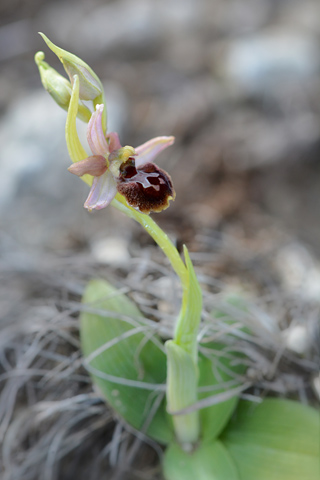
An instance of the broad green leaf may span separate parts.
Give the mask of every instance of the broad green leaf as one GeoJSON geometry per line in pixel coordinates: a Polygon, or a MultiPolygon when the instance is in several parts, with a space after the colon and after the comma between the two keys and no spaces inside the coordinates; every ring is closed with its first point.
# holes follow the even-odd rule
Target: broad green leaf
{"type": "Polygon", "coordinates": [[[320,438],[320,421],[319,412],[312,408],[290,400],[272,399],[266,399],[260,404],[256,405],[247,401],[241,401],[235,415],[223,434],[222,439],[234,460],[239,471],[241,480],[320,480],[320,460],[319,456],[320,438]]]}
{"type": "MultiPolygon", "coordinates": [[[[236,381],[236,377],[244,373],[247,368],[241,360],[245,357],[237,352],[233,352],[230,346],[226,352],[226,345],[221,342],[213,342],[204,345],[207,351],[207,358],[200,354],[199,361],[199,368],[200,374],[199,387],[208,387],[208,391],[199,393],[199,400],[218,395],[241,386],[241,383],[236,381]],[[215,387],[211,391],[210,387],[215,387]]],[[[236,395],[231,398],[200,410],[200,416],[202,436],[203,440],[210,440],[218,437],[228,422],[238,403],[239,395],[236,395]]],[[[234,337],[232,330],[232,325],[238,323],[229,315],[219,310],[212,313],[213,322],[218,319],[226,324],[226,335],[230,338],[234,337]]],[[[239,308],[242,312],[245,311],[245,302],[239,297],[231,297],[226,300],[227,304],[239,308]]],[[[249,334],[249,332],[244,326],[240,330],[249,334]]],[[[234,340],[227,343],[232,344],[234,340]]]]}
{"type": "MultiPolygon", "coordinates": [[[[218,437],[230,418],[236,407],[238,402],[238,396],[235,396],[229,399],[202,409],[200,411],[201,435],[204,440],[210,440],[218,437]]],[[[199,368],[200,374],[199,387],[216,387],[216,389],[209,390],[205,392],[200,392],[198,396],[199,400],[227,391],[229,387],[220,387],[218,386],[233,379],[232,376],[222,369],[221,366],[226,366],[229,362],[224,358],[217,355],[209,360],[200,355],[199,358],[199,368]]],[[[222,346],[217,344],[210,345],[218,352],[218,349],[222,350],[222,346]]],[[[232,366],[228,365],[228,366],[231,370],[232,366]]]]}
{"type": "MultiPolygon", "coordinates": [[[[203,443],[194,452],[187,452],[183,450],[176,444],[170,445],[165,452],[163,462],[163,471],[166,480],[239,480],[237,470],[233,461],[229,453],[220,441],[216,440],[210,443],[203,443]]],[[[254,480],[261,480],[257,478],[254,480]]]]}
{"type": "Polygon", "coordinates": [[[167,443],[173,439],[173,432],[171,419],[165,410],[165,403],[163,399],[157,410],[155,402],[159,401],[159,395],[164,391],[156,392],[156,384],[165,384],[166,376],[166,355],[150,338],[160,341],[154,334],[139,321],[142,316],[135,304],[124,295],[103,280],[93,280],[88,283],[82,302],[88,306],[88,311],[81,314],[80,319],[80,330],[82,349],[94,381],[108,402],[121,417],[135,428],[141,430],[162,443],[167,443]],[[97,313],[89,311],[95,309],[97,313]]]}

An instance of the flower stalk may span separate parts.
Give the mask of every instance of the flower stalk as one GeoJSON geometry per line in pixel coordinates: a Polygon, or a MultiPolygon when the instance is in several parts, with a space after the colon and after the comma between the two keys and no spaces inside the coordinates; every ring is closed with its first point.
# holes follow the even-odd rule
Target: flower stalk
{"type": "MultiPolygon", "coordinates": [[[[107,128],[103,87],[99,79],[89,66],[77,57],[56,46],[42,34],[42,36],[49,47],[59,57],[70,79],[71,94],[63,96],[62,107],[68,110],[65,132],[68,151],[73,164],[69,169],[91,187],[90,194],[84,206],[89,210],[103,208],[109,204],[139,223],[156,242],[171,263],[173,269],[180,279],[182,288],[182,305],[175,327],[173,339],[166,342],[167,362],[167,410],[172,415],[177,440],[187,448],[198,440],[200,432],[199,416],[197,411],[179,416],[179,411],[190,406],[197,401],[197,390],[198,376],[197,357],[198,353],[197,336],[202,306],[202,294],[186,247],[184,247],[185,263],[169,238],[147,213],[167,208],[175,196],[171,180],[168,174],[153,163],[153,158],[165,148],[173,143],[174,137],[157,137],[136,148],[127,146],[121,147],[118,135],[112,132],[106,135],[107,128]],[[79,140],[76,127],[76,120],[82,100],[92,100],[94,110],[89,120],[86,114],[82,119],[88,122],[88,142],[93,154],[89,156],[79,140]]],[[[56,84],[62,85],[65,94],[69,87],[69,82],[54,74],[46,64],[42,68],[55,75],[56,84]]],[[[38,53],[38,62],[43,59],[38,53]]]]}

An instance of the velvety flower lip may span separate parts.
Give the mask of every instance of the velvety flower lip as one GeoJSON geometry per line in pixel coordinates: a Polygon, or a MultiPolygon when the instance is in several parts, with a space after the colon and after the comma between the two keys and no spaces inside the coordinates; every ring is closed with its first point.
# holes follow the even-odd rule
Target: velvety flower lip
{"type": "Polygon", "coordinates": [[[87,133],[88,143],[93,155],[69,167],[69,171],[74,174],[80,176],[88,174],[94,177],[89,195],[84,205],[89,211],[102,209],[109,205],[118,192],[125,197],[129,205],[143,213],[158,212],[169,206],[169,201],[175,198],[175,194],[170,176],[166,172],[155,165],[153,161],[160,152],[174,143],[174,137],[170,136],[156,137],[135,148],[128,146],[122,147],[117,133],[113,131],[104,136],[102,122],[104,104],[96,105],[96,110],[92,115],[88,124],[87,133]]]}
{"type": "Polygon", "coordinates": [[[137,168],[135,161],[135,165],[131,165],[129,171],[124,171],[120,176],[117,185],[117,189],[126,199],[129,205],[143,213],[148,214],[151,212],[160,212],[169,207],[169,202],[175,198],[175,193],[171,179],[168,173],[158,167],[158,166],[151,162],[146,163],[137,168]]]}

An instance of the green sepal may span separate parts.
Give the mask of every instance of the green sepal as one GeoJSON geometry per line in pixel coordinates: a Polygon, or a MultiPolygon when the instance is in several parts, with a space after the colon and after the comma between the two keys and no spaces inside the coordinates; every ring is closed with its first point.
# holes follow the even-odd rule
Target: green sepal
{"type": "MultiPolygon", "coordinates": [[[[228,451],[220,441],[216,440],[209,443],[204,443],[200,445],[193,452],[185,452],[179,445],[175,444],[170,445],[165,452],[163,460],[163,469],[165,480],[239,480],[239,478],[236,467],[228,451]]],[[[257,478],[254,480],[261,480],[257,478]]]]}
{"type": "Polygon", "coordinates": [[[150,329],[143,329],[144,325],[141,321],[142,315],[133,302],[127,297],[103,280],[91,280],[88,285],[83,296],[83,303],[90,309],[98,309],[98,313],[83,311],[80,316],[80,334],[83,353],[88,363],[87,367],[90,372],[94,382],[116,413],[132,426],[160,442],[165,444],[173,440],[173,430],[171,418],[166,412],[164,398],[157,409],[154,413],[152,408],[159,399],[155,384],[164,384],[166,379],[166,356],[164,352],[155,342],[159,344],[160,340],[150,329]],[[132,387],[132,383],[138,382],[147,384],[145,388],[132,387]],[[104,350],[103,345],[114,340],[114,345],[104,350]],[[127,383],[131,381],[131,386],[117,382],[127,383]],[[93,353],[100,349],[97,356],[93,353]],[[134,334],[130,336],[130,329],[134,334]],[[136,334],[133,329],[138,329],[136,334]],[[152,411],[153,417],[149,418],[152,411]]]}
{"type": "Polygon", "coordinates": [[[320,446],[320,419],[319,412],[312,408],[290,400],[274,399],[266,399],[259,405],[246,401],[241,401],[235,415],[222,435],[222,440],[234,460],[239,471],[241,480],[319,480],[320,468],[319,450],[320,446]]]}

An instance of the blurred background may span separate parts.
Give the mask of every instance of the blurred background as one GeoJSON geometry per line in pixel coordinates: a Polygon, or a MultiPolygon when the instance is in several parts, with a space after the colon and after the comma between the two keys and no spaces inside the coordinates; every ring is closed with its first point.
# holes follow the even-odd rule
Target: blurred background
{"type": "MultiPolygon", "coordinates": [[[[59,249],[73,247],[73,241],[85,243],[103,226],[104,233],[114,216],[109,210],[89,215],[81,207],[87,193],[87,188],[65,170],[69,162],[64,140],[65,114],[43,90],[33,58],[36,51],[44,50],[47,61],[62,73],[62,65],[48,49],[37,32],[42,31],[56,44],[78,55],[90,64],[104,82],[109,112],[109,129],[119,131],[123,144],[138,145],[156,135],[176,135],[176,144],[159,158],[158,163],[171,173],[177,192],[177,199],[167,212],[157,217],[160,222],[169,222],[178,237],[184,237],[190,229],[221,228],[221,223],[248,225],[257,233],[262,226],[256,224],[260,212],[266,214],[318,255],[320,240],[319,206],[320,93],[319,24],[320,4],[315,0],[298,1],[292,0],[180,0],[52,1],[30,0],[2,0],[0,7],[0,136],[1,140],[0,163],[1,172],[0,203],[4,242],[13,240],[26,247],[59,249]]],[[[83,124],[78,126],[83,135],[85,129],[83,124]]]]}
{"type": "MultiPolygon", "coordinates": [[[[320,2],[316,0],[110,0],[0,0],[0,257],[1,279],[0,308],[2,327],[34,317],[34,306],[45,305],[65,292],[71,269],[74,280],[85,272],[91,277],[103,265],[125,278],[128,274],[128,259],[161,254],[154,249],[150,252],[151,242],[140,228],[110,208],[90,214],[82,208],[88,192],[87,186],[67,171],[69,160],[64,137],[65,114],[43,89],[33,57],[38,50],[43,50],[49,63],[63,74],[62,66],[36,32],[42,31],[57,45],[79,56],[92,67],[104,83],[109,116],[109,130],[119,131],[121,143],[136,146],[157,135],[174,135],[177,141],[156,160],[172,177],[178,197],[168,210],[154,217],[169,233],[178,246],[187,243],[199,272],[214,282],[220,280],[226,288],[237,288],[256,298],[263,298],[264,305],[281,325],[318,323],[320,290],[320,196],[319,192],[320,172],[320,2]]],[[[291,348],[300,355],[309,355],[314,338],[307,328],[296,333],[291,348]]],[[[79,122],[79,134],[85,142],[85,125],[79,122]]]]}

